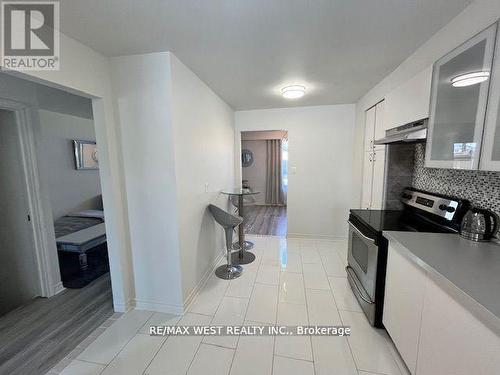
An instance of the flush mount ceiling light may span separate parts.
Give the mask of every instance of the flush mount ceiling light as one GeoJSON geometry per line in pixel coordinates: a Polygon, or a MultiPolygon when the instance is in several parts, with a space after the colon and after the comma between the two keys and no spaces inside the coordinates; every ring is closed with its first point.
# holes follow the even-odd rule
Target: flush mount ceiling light
{"type": "Polygon", "coordinates": [[[451,80],[453,88],[454,87],[464,87],[473,85],[481,83],[489,79],[490,73],[486,71],[480,71],[482,72],[477,72],[464,74],[456,77],[451,80]]]}
{"type": "Polygon", "coordinates": [[[282,96],[287,99],[295,99],[303,97],[305,94],[306,89],[304,86],[300,85],[291,85],[289,86],[283,87],[281,90],[282,96]]]}

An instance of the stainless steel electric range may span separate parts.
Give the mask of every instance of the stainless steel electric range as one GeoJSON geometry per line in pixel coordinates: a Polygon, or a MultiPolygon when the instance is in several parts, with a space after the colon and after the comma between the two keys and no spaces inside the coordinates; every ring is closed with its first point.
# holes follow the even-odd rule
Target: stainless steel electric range
{"type": "Polygon", "coordinates": [[[382,231],[404,231],[446,233],[458,232],[461,220],[469,206],[469,202],[465,200],[418,190],[411,188],[406,188],[401,195],[403,210],[351,210],[349,217],[348,264],[346,268],[348,280],[355,295],[370,323],[377,327],[383,327],[382,321],[388,241],[383,237],[382,231]]]}

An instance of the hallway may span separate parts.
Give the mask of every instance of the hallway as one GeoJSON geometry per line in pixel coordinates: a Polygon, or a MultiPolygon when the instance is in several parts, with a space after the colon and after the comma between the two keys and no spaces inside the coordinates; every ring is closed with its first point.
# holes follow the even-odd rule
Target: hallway
{"type": "Polygon", "coordinates": [[[109,327],[78,356],[69,358],[59,369],[68,364],[61,372],[53,371],[51,375],[97,374],[108,375],[139,374],[157,375],[174,374],[201,375],[223,374],[238,375],[309,375],[332,374],[355,375],[381,374],[402,375],[406,372],[385,331],[370,327],[348,284],[345,273],[347,241],[335,241],[286,239],[268,236],[248,236],[255,244],[256,261],[244,266],[244,273],[240,278],[228,281],[211,276],[183,316],[145,311],[133,310],[114,320],[108,321],[109,327]],[[351,336],[220,336],[149,336],[149,326],[210,325],[261,326],[270,325],[309,325],[348,326],[352,328],[351,336]]]}
{"type": "Polygon", "coordinates": [[[255,206],[250,206],[245,208],[247,211],[247,220],[244,226],[246,234],[267,235],[285,237],[287,233],[287,224],[286,207],[280,206],[261,206],[257,205],[255,206]]]}

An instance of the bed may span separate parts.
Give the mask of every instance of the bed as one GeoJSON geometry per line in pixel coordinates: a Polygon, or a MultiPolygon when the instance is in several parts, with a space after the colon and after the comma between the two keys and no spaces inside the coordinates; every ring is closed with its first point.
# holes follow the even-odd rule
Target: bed
{"type": "Polygon", "coordinates": [[[92,226],[100,224],[104,222],[104,214],[102,210],[81,210],[62,217],[56,220],[54,224],[55,234],[56,239],[63,236],[85,229],[92,226]]]}
{"type": "Polygon", "coordinates": [[[106,232],[105,233],[104,215],[102,210],[83,210],[61,217],[54,223],[61,275],[64,286],[70,288],[81,288],[105,273],[109,271],[109,263],[107,255],[106,232]]]}

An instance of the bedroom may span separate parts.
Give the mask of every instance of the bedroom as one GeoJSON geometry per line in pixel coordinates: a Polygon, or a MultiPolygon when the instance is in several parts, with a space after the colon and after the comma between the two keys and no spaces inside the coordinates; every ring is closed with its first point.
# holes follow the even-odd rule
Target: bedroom
{"type": "Polygon", "coordinates": [[[92,103],[89,99],[1,73],[0,80],[3,100],[0,104],[0,137],[3,141],[0,147],[0,177],[5,183],[0,186],[0,206],[3,216],[0,232],[0,261],[10,265],[2,274],[0,293],[2,304],[0,311],[0,326],[9,328],[0,330],[0,341],[9,337],[9,344],[0,348],[0,369],[10,373],[11,369],[21,369],[31,373],[51,368],[59,357],[53,353],[64,353],[69,342],[82,340],[113,313],[100,180],[96,147],[92,103]],[[20,317],[28,315],[32,321],[29,327],[20,328],[20,317]],[[59,343],[43,353],[40,348],[46,346],[46,340],[59,343]],[[26,349],[18,353],[11,349],[18,345],[26,349]]]}

